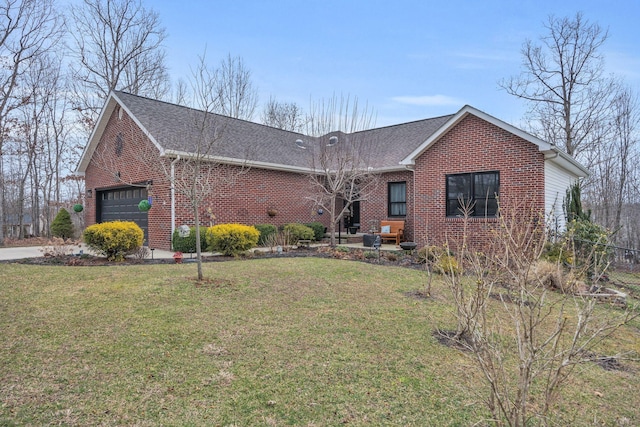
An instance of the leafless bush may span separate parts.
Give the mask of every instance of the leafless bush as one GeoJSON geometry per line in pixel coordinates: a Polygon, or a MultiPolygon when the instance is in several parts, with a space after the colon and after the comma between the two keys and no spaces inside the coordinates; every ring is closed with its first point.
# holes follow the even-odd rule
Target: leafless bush
{"type": "Polygon", "coordinates": [[[619,328],[637,315],[628,310],[596,310],[597,300],[576,294],[586,273],[575,268],[566,270],[562,265],[540,261],[547,237],[534,211],[521,207],[507,212],[501,211],[490,245],[481,252],[468,246],[467,214],[462,241],[457,243],[456,256],[461,266],[459,270],[452,269],[442,277],[452,291],[457,328],[446,335],[450,342],[468,351],[485,380],[486,389],[485,402],[495,425],[522,426],[538,423],[545,425],[551,424],[562,386],[567,383],[577,365],[592,360],[588,355],[619,328]]]}
{"type": "Polygon", "coordinates": [[[292,238],[289,232],[285,230],[286,231],[279,231],[275,233],[268,235],[265,240],[264,245],[269,248],[271,253],[275,252],[278,247],[280,247],[282,251],[286,251],[291,246],[292,242],[292,238]]]}
{"type": "Polygon", "coordinates": [[[150,249],[146,246],[140,246],[131,252],[131,255],[136,259],[142,260],[148,258],[150,255],[150,249]]]}
{"type": "Polygon", "coordinates": [[[80,242],[69,239],[65,240],[57,237],[53,237],[48,243],[48,244],[42,247],[41,252],[44,257],[61,257],[72,254],[75,246],[80,247],[80,242]]]}

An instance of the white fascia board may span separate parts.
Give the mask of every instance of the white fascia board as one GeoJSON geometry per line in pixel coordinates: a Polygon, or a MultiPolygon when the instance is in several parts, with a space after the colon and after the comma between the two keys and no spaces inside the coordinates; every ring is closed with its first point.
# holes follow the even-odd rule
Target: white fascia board
{"type": "Polygon", "coordinates": [[[467,105],[462,108],[449,120],[439,129],[404,159],[399,164],[409,166],[415,165],[415,160],[435,142],[468,115],[472,114],[488,122],[537,146],[540,152],[545,153],[545,160],[551,160],[572,173],[579,177],[584,177],[589,175],[588,170],[573,158],[562,151],[555,146],[527,132],[473,107],[467,105]]]}
{"type": "Polygon", "coordinates": [[[111,92],[108,97],[98,117],[97,123],[92,132],[84,149],[76,170],[76,172],[83,175],[89,165],[92,156],[104,132],[110,117],[117,106],[121,107],[141,130],[151,141],[160,152],[161,154],[165,151],[149,132],[132,113],[129,109],[117,96],[114,92],[111,92]]]}
{"type": "Polygon", "coordinates": [[[400,161],[400,165],[407,166],[411,166],[415,165],[415,160],[443,135],[451,129],[467,115],[465,109],[469,106],[466,106],[461,109],[443,125],[406,157],[400,161]]]}
{"type": "MultiPolygon", "coordinates": [[[[253,167],[264,169],[304,174],[315,173],[326,173],[323,170],[297,166],[241,159],[218,156],[203,156],[203,160],[208,161],[231,165],[253,167]]],[[[196,157],[196,154],[188,152],[173,150],[166,150],[162,155],[169,158],[174,158],[179,157],[183,159],[192,159],[196,157]]],[[[376,168],[372,170],[377,173],[400,172],[410,170],[404,166],[395,166],[393,167],[376,168]]]]}
{"type": "Polygon", "coordinates": [[[544,152],[545,157],[545,161],[550,161],[572,174],[577,178],[585,178],[590,175],[589,171],[582,165],[570,156],[555,147],[554,149],[550,150],[544,152]]]}
{"type": "MultiPolygon", "coordinates": [[[[289,172],[302,173],[306,174],[315,171],[311,168],[308,168],[281,164],[277,164],[265,162],[240,159],[209,155],[210,156],[202,156],[203,161],[208,161],[231,165],[252,167],[289,172]]],[[[193,153],[174,150],[165,150],[163,156],[171,158],[179,157],[183,159],[192,159],[197,157],[197,155],[193,153]]]]}
{"type": "Polygon", "coordinates": [[[108,119],[104,119],[105,117],[109,117],[115,108],[116,102],[113,98],[113,93],[111,93],[107,99],[104,106],[99,114],[98,119],[85,146],[76,170],[76,172],[84,174],[92,156],[98,141],[106,126],[108,119]]]}
{"type": "Polygon", "coordinates": [[[540,151],[552,150],[552,145],[520,129],[471,106],[465,105],[461,109],[433,134],[405,158],[399,164],[408,166],[415,165],[415,160],[434,143],[461,121],[468,115],[471,114],[484,120],[538,146],[540,151]]]}

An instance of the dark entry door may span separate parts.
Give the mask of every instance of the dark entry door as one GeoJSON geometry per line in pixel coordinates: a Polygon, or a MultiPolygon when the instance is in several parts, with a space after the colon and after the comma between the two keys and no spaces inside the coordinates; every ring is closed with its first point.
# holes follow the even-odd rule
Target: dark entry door
{"type": "Polygon", "coordinates": [[[344,223],[345,229],[352,227],[360,227],[360,201],[356,201],[351,204],[348,212],[345,215],[344,219],[344,223]]]}
{"type": "Polygon", "coordinates": [[[146,188],[132,187],[101,191],[97,193],[98,203],[98,208],[96,213],[96,217],[97,222],[118,221],[133,221],[144,231],[144,245],[148,244],[148,212],[141,212],[138,207],[140,201],[149,197],[146,188]]]}

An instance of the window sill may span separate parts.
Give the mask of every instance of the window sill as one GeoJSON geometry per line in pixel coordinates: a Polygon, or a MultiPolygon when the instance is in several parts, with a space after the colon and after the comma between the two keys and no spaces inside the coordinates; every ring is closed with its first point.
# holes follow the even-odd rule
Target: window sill
{"type": "MultiPolygon", "coordinates": [[[[497,217],[470,217],[466,219],[470,223],[493,223],[498,222],[499,218],[497,217]]],[[[464,222],[466,218],[462,217],[446,217],[444,222],[460,223],[464,222]]]]}

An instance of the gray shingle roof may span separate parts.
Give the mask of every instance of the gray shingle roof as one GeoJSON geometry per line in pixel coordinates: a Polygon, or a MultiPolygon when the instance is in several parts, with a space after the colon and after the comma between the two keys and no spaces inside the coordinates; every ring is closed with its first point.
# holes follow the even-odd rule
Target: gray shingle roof
{"type": "MultiPolygon", "coordinates": [[[[264,163],[305,168],[309,166],[308,154],[294,143],[299,139],[312,143],[318,139],[297,133],[278,129],[252,122],[211,114],[217,128],[221,130],[213,152],[217,156],[241,160],[255,161],[264,163]]],[[[201,133],[195,122],[197,118],[203,119],[202,112],[182,106],[129,94],[119,91],[114,94],[164,150],[178,152],[194,152],[201,133]]],[[[448,121],[453,115],[427,119],[354,133],[345,137],[357,137],[370,142],[372,167],[376,168],[400,168],[400,161],[408,155],[448,121]]]]}

